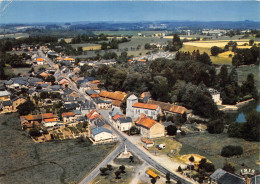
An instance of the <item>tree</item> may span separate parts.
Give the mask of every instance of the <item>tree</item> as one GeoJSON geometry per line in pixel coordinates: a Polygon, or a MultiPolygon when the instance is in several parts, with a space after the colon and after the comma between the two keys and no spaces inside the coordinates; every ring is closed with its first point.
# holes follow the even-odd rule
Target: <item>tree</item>
{"type": "Polygon", "coordinates": [[[225,163],[222,169],[228,172],[233,173],[235,172],[235,167],[230,164],[231,163],[226,162],[225,163]]]}
{"type": "Polygon", "coordinates": [[[156,183],[156,179],[154,178],[152,178],[151,181],[152,184],[155,184],[156,183]]]}
{"type": "Polygon", "coordinates": [[[182,184],[182,183],[179,179],[176,184],[182,184]]]}
{"type": "Polygon", "coordinates": [[[222,119],[218,119],[216,120],[210,121],[207,126],[208,132],[212,134],[219,134],[223,132],[224,128],[224,120],[222,119]]]}
{"type": "Polygon", "coordinates": [[[132,156],[129,157],[130,161],[130,162],[134,162],[134,157],[132,156]]]}
{"type": "Polygon", "coordinates": [[[205,51],[203,54],[202,53],[198,59],[199,61],[205,64],[211,65],[212,64],[211,60],[209,56],[205,51]]]}
{"type": "Polygon", "coordinates": [[[107,167],[107,169],[111,171],[112,169],[112,165],[108,164],[107,167]]]}
{"type": "Polygon", "coordinates": [[[170,125],[165,129],[167,130],[167,134],[171,136],[174,135],[176,135],[177,131],[177,130],[176,126],[172,125],[170,125]]]}
{"type": "Polygon", "coordinates": [[[130,131],[130,135],[133,135],[140,134],[140,131],[136,126],[132,126],[129,131],[130,131]]]}
{"type": "Polygon", "coordinates": [[[121,173],[125,173],[125,167],[126,166],[122,165],[118,168],[121,170],[121,173]]]}
{"type": "Polygon", "coordinates": [[[33,137],[37,137],[41,136],[41,134],[39,130],[35,128],[33,128],[29,130],[29,135],[33,137]]]}
{"type": "Polygon", "coordinates": [[[21,104],[17,107],[18,111],[19,114],[22,115],[27,115],[31,113],[35,110],[35,106],[33,102],[32,101],[28,99],[25,103],[21,104]]]}
{"type": "Polygon", "coordinates": [[[56,80],[54,76],[53,75],[49,75],[45,80],[47,82],[49,82],[54,83],[56,80]]]}
{"type": "Polygon", "coordinates": [[[246,117],[246,123],[244,123],[241,131],[242,131],[243,138],[250,141],[260,141],[260,112],[252,111],[254,112],[249,113],[246,117]]]}
{"type": "Polygon", "coordinates": [[[204,169],[204,166],[206,162],[207,164],[207,159],[206,158],[202,158],[199,162],[199,167],[200,169],[204,169]]]}
{"type": "Polygon", "coordinates": [[[225,146],[223,147],[221,152],[221,156],[226,157],[231,157],[237,155],[242,155],[243,153],[243,148],[241,146],[237,146],[229,145],[230,146],[225,146]]]}
{"type": "Polygon", "coordinates": [[[170,47],[170,51],[177,51],[181,48],[183,44],[180,38],[177,34],[174,34],[173,37],[172,43],[172,47],[170,47]]]}
{"type": "Polygon", "coordinates": [[[250,39],[249,42],[249,46],[252,46],[254,44],[254,40],[250,39]]]}
{"type": "Polygon", "coordinates": [[[215,166],[211,163],[206,162],[204,165],[204,168],[206,172],[214,172],[215,170],[215,166]]]}
{"type": "Polygon", "coordinates": [[[180,172],[182,172],[183,171],[181,167],[182,166],[179,166],[177,171],[180,172]]]}
{"type": "Polygon", "coordinates": [[[166,173],[166,183],[168,184],[172,183],[170,181],[171,177],[170,179],[170,173],[166,173]]]}
{"type": "Polygon", "coordinates": [[[221,47],[214,46],[212,47],[211,48],[211,54],[212,56],[216,56],[220,53],[223,52],[223,49],[219,48],[221,47]]]}
{"type": "Polygon", "coordinates": [[[190,162],[194,162],[195,160],[193,156],[191,154],[191,158],[190,156],[189,159],[190,162]]]}
{"type": "Polygon", "coordinates": [[[108,168],[102,167],[100,168],[101,176],[108,175],[106,173],[107,169],[108,168]]]}
{"type": "Polygon", "coordinates": [[[119,177],[121,173],[122,172],[118,170],[114,173],[116,177],[116,179],[120,179],[120,177],[119,177]]]}

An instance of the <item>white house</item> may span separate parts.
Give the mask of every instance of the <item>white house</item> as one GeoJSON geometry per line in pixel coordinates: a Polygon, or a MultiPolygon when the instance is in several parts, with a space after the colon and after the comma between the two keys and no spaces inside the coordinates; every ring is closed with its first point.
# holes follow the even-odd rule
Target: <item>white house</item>
{"type": "Polygon", "coordinates": [[[123,114],[119,107],[113,107],[111,111],[109,113],[109,121],[111,122],[114,120],[112,118],[116,115],[118,114],[123,115],[123,114]]]}
{"type": "Polygon", "coordinates": [[[161,112],[161,108],[157,105],[153,104],[140,103],[138,102],[138,98],[134,95],[132,95],[127,98],[127,103],[126,116],[129,117],[134,118],[132,119],[137,119],[141,114],[145,114],[149,117],[154,118],[152,119],[157,119],[158,114],[162,113],[161,112]]]}
{"type": "Polygon", "coordinates": [[[42,122],[45,127],[55,127],[53,126],[57,125],[58,122],[56,118],[51,118],[53,119],[44,119],[43,122],[42,122]]]}
{"type": "Polygon", "coordinates": [[[74,112],[66,112],[62,113],[63,122],[66,123],[66,122],[70,122],[74,121],[76,117],[75,116],[74,112]]]}
{"type": "Polygon", "coordinates": [[[117,128],[121,131],[126,131],[130,130],[130,129],[132,125],[132,118],[128,117],[119,117],[116,122],[116,124],[117,128]]]}
{"type": "Polygon", "coordinates": [[[220,92],[212,88],[209,88],[208,90],[211,95],[214,102],[217,103],[221,102],[220,93],[220,92]]]}
{"type": "Polygon", "coordinates": [[[105,141],[109,141],[109,140],[113,141],[113,135],[111,131],[105,128],[101,127],[98,127],[91,130],[91,138],[96,142],[105,141]]]}

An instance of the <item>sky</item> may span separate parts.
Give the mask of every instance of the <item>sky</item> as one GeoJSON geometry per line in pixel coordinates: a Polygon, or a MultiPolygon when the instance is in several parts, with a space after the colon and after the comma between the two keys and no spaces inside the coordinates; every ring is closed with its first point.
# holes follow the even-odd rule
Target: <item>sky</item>
{"type": "Polygon", "coordinates": [[[44,1],[24,1],[18,0],[14,1],[10,0],[4,2],[0,0],[0,23],[29,23],[58,22],[99,21],[129,22],[171,20],[178,21],[243,21],[245,20],[260,21],[260,1],[95,1],[44,1]]]}

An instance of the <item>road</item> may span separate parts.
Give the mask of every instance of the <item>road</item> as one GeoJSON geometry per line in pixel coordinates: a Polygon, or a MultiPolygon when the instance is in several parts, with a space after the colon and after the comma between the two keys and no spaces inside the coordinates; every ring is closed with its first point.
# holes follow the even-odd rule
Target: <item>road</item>
{"type": "Polygon", "coordinates": [[[81,184],[89,184],[100,172],[100,170],[98,170],[102,167],[106,167],[108,163],[109,164],[115,157],[116,159],[116,156],[124,150],[124,145],[122,141],[119,146],[108,155],[97,167],[84,177],[84,179],[80,182],[78,183],[81,184]]]}
{"type": "Polygon", "coordinates": [[[125,134],[124,134],[115,128],[109,123],[108,118],[108,111],[104,110],[100,110],[101,115],[107,120],[107,122],[117,134],[122,141],[123,139],[126,146],[127,146],[128,150],[130,150],[133,152],[146,162],[162,173],[166,175],[166,173],[170,173],[171,179],[175,180],[176,181],[180,180],[182,183],[183,184],[191,184],[196,182],[189,181],[185,179],[180,177],[167,169],[158,163],[150,157],[147,153],[140,149],[134,144],[130,141],[128,140],[128,136],[125,134]]]}
{"type": "MultiPolygon", "coordinates": [[[[113,160],[121,150],[124,143],[127,147],[127,148],[133,152],[146,162],[162,173],[166,175],[166,173],[170,173],[171,178],[176,181],[180,180],[183,184],[191,184],[196,182],[189,181],[171,172],[151,158],[147,153],[141,150],[134,144],[130,141],[128,139],[127,135],[124,134],[116,129],[109,123],[108,119],[108,111],[104,110],[100,110],[101,115],[105,118],[106,121],[111,127],[118,136],[121,142],[119,146],[104,159],[101,164],[100,164],[90,173],[80,182],[82,184],[89,183],[100,173],[99,168],[102,167],[106,166],[109,162],[113,160]]],[[[73,89],[79,93],[81,97],[88,101],[92,99],[91,98],[87,98],[85,93],[80,92],[77,88],[75,84],[70,79],[70,78],[62,74],[62,72],[58,69],[56,73],[54,73],[58,75],[56,76],[61,76],[67,79],[73,89]]],[[[39,56],[44,58],[51,67],[54,67],[55,64],[47,57],[41,52],[43,51],[38,51],[39,56]]]]}

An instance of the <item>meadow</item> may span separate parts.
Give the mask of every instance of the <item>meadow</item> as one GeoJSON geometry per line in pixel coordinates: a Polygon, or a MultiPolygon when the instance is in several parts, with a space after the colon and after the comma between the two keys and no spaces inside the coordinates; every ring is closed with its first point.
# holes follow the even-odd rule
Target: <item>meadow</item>
{"type": "Polygon", "coordinates": [[[229,138],[226,133],[218,134],[213,134],[206,133],[202,134],[190,135],[177,139],[182,143],[182,147],[179,153],[180,155],[193,154],[198,154],[204,156],[212,162],[215,166],[215,168],[222,168],[227,158],[220,156],[220,154],[222,147],[229,145],[239,145],[243,147],[244,151],[244,155],[241,157],[232,157],[227,160],[232,163],[235,167],[238,174],[241,169],[246,167],[253,169],[259,169],[259,165],[257,163],[260,159],[256,156],[259,155],[259,143],[246,141],[242,139],[236,138],[229,138]]]}
{"type": "Polygon", "coordinates": [[[23,75],[27,75],[28,73],[31,69],[30,67],[14,68],[13,69],[10,65],[6,65],[8,66],[4,67],[5,74],[8,76],[18,75],[19,74],[23,75]]]}
{"type": "Polygon", "coordinates": [[[115,144],[97,145],[91,145],[86,139],[84,143],[77,140],[56,141],[43,143],[34,143],[32,139],[26,135],[26,132],[21,130],[19,116],[18,114],[14,113],[12,114],[0,115],[0,141],[1,145],[0,154],[0,183],[3,184],[43,183],[77,183],[100,162],[101,162],[108,152],[114,148],[115,144]]]}
{"type": "Polygon", "coordinates": [[[83,49],[83,51],[99,50],[101,49],[101,45],[99,44],[88,43],[85,43],[81,44],[72,44],[70,45],[74,48],[82,47],[83,49]]]}

